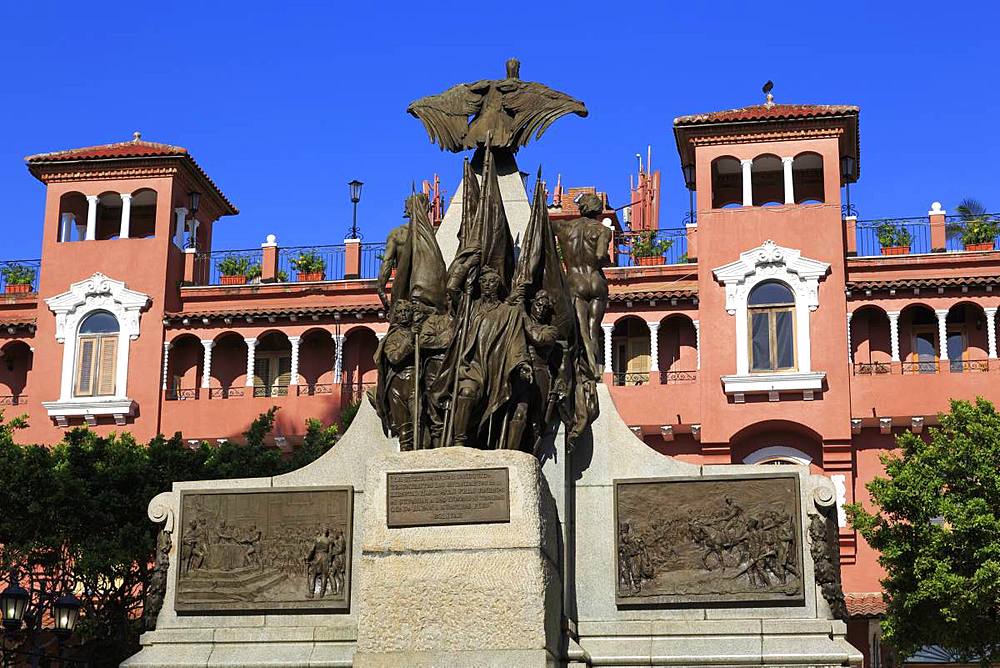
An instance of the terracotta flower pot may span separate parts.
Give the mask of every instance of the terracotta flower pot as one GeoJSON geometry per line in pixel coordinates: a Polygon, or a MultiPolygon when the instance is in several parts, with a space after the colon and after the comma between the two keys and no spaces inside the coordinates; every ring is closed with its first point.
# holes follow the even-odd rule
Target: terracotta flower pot
{"type": "Polygon", "coordinates": [[[655,256],[640,256],[635,258],[637,266],[654,266],[665,265],[665,257],[661,255],[657,255],[655,256]]]}
{"type": "Polygon", "coordinates": [[[27,293],[31,292],[31,284],[7,284],[5,287],[5,292],[8,294],[20,294],[27,293]]]}
{"type": "Polygon", "coordinates": [[[965,244],[964,248],[967,251],[992,251],[994,248],[994,242],[990,241],[992,242],[988,242],[973,244],[965,244]]]}
{"type": "Polygon", "coordinates": [[[321,272],[315,272],[301,273],[301,272],[297,274],[297,281],[302,282],[307,282],[322,281],[324,278],[324,272],[320,271],[321,272]]]}
{"type": "Polygon", "coordinates": [[[223,285],[241,285],[246,284],[247,280],[246,275],[235,275],[231,276],[220,276],[220,283],[223,285]]]}
{"type": "Polygon", "coordinates": [[[882,247],[881,251],[883,255],[902,255],[909,254],[910,250],[910,246],[897,246],[893,247],[882,247]]]}

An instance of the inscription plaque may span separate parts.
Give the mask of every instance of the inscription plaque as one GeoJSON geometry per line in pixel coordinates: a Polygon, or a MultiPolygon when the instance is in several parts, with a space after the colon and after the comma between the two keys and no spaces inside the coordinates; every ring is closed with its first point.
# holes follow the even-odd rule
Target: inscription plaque
{"type": "Polygon", "coordinates": [[[438,525],[501,523],[510,521],[509,478],[508,468],[491,468],[408,472],[391,472],[387,474],[387,527],[392,528],[438,525]]]}
{"type": "Polygon", "coordinates": [[[708,476],[692,479],[615,480],[615,532],[617,563],[616,601],[620,605],[665,604],[726,604],[742,602],[797,604],[804,600],[803,565],[798,476],[794,473],[733,476],[708,476]]]}
{"type": "Polygon", "coordinates": [[[280,610],[349,610],[350,599],[353,487],[348,487],[227,490],[194,490],[181,492],[175,606],[177,612],[218,612],[280,610]]]}

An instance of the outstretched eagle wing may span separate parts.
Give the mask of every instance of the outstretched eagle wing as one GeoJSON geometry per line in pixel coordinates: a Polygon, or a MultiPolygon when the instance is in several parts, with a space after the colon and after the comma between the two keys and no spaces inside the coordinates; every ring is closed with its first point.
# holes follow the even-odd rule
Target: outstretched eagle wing
{"type": "Polygon", "coordinates": [[[423,124],[432,142],[438,143],[443,150],[458,152],[465,150],[463,141],[468,131],[469,116],[478,112],[482,95],[477,93],[470,84],[459,84],[442,93],[421,98],[412,102],[407,108],[407,112],[420,120],[423,124]]]}
{"type": "Polygon", "coordinates": [[[541,84],[533,82],[519,81],[515,90],[504,93],[504,108],[514,116],[510,146],[524,146],[533,138],[538,139],[553,122],[564,115],[573,113],[586,118],[588,112],[583,102],[541,84]]]}

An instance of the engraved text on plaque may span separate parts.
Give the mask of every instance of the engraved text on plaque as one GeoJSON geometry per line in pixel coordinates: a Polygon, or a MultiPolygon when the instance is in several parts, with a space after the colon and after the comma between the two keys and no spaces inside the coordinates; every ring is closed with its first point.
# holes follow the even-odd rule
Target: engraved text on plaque
{"type": "Polygon", "coordinates": [[[437,525],[500,523],[510,521],[508,468],[491,468],[387,473],[387,524],[389,528],[437,525]]]}

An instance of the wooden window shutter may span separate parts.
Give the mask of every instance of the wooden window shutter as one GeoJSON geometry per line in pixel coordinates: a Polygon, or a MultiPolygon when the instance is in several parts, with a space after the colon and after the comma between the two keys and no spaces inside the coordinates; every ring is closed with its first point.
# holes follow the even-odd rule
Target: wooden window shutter
{"type": "Polygon", "coordinates": [[[254,377],[253,382],[256,387],[262,387],[269,384],[269,358],[260,357],[254,360],[254,377]]]}
{"type": "Polygon", "coordinates": [[[285,396],[290,382],[291,374],[291,358],[283,356],[277,358],[277,375],[273,384],[275,388],[284,388],[275,393],[277,396],[285,396]]]}
{"type": "Polygon", "coordinates": [[[93,338],[82,338],[78,340],[79,350],[76,375],[76,381],[74,391],[74,396],[92,396],[94,392],[95,350],[97,344],[97,340],[93,338]]]}
{"type": "Polygon", "coordinates": [[[97,389],[96,394],[102,396],[115,395],[117,351],[117,337],[108,336],[99,338],[99,360],[97,378],[97,389]]]}

